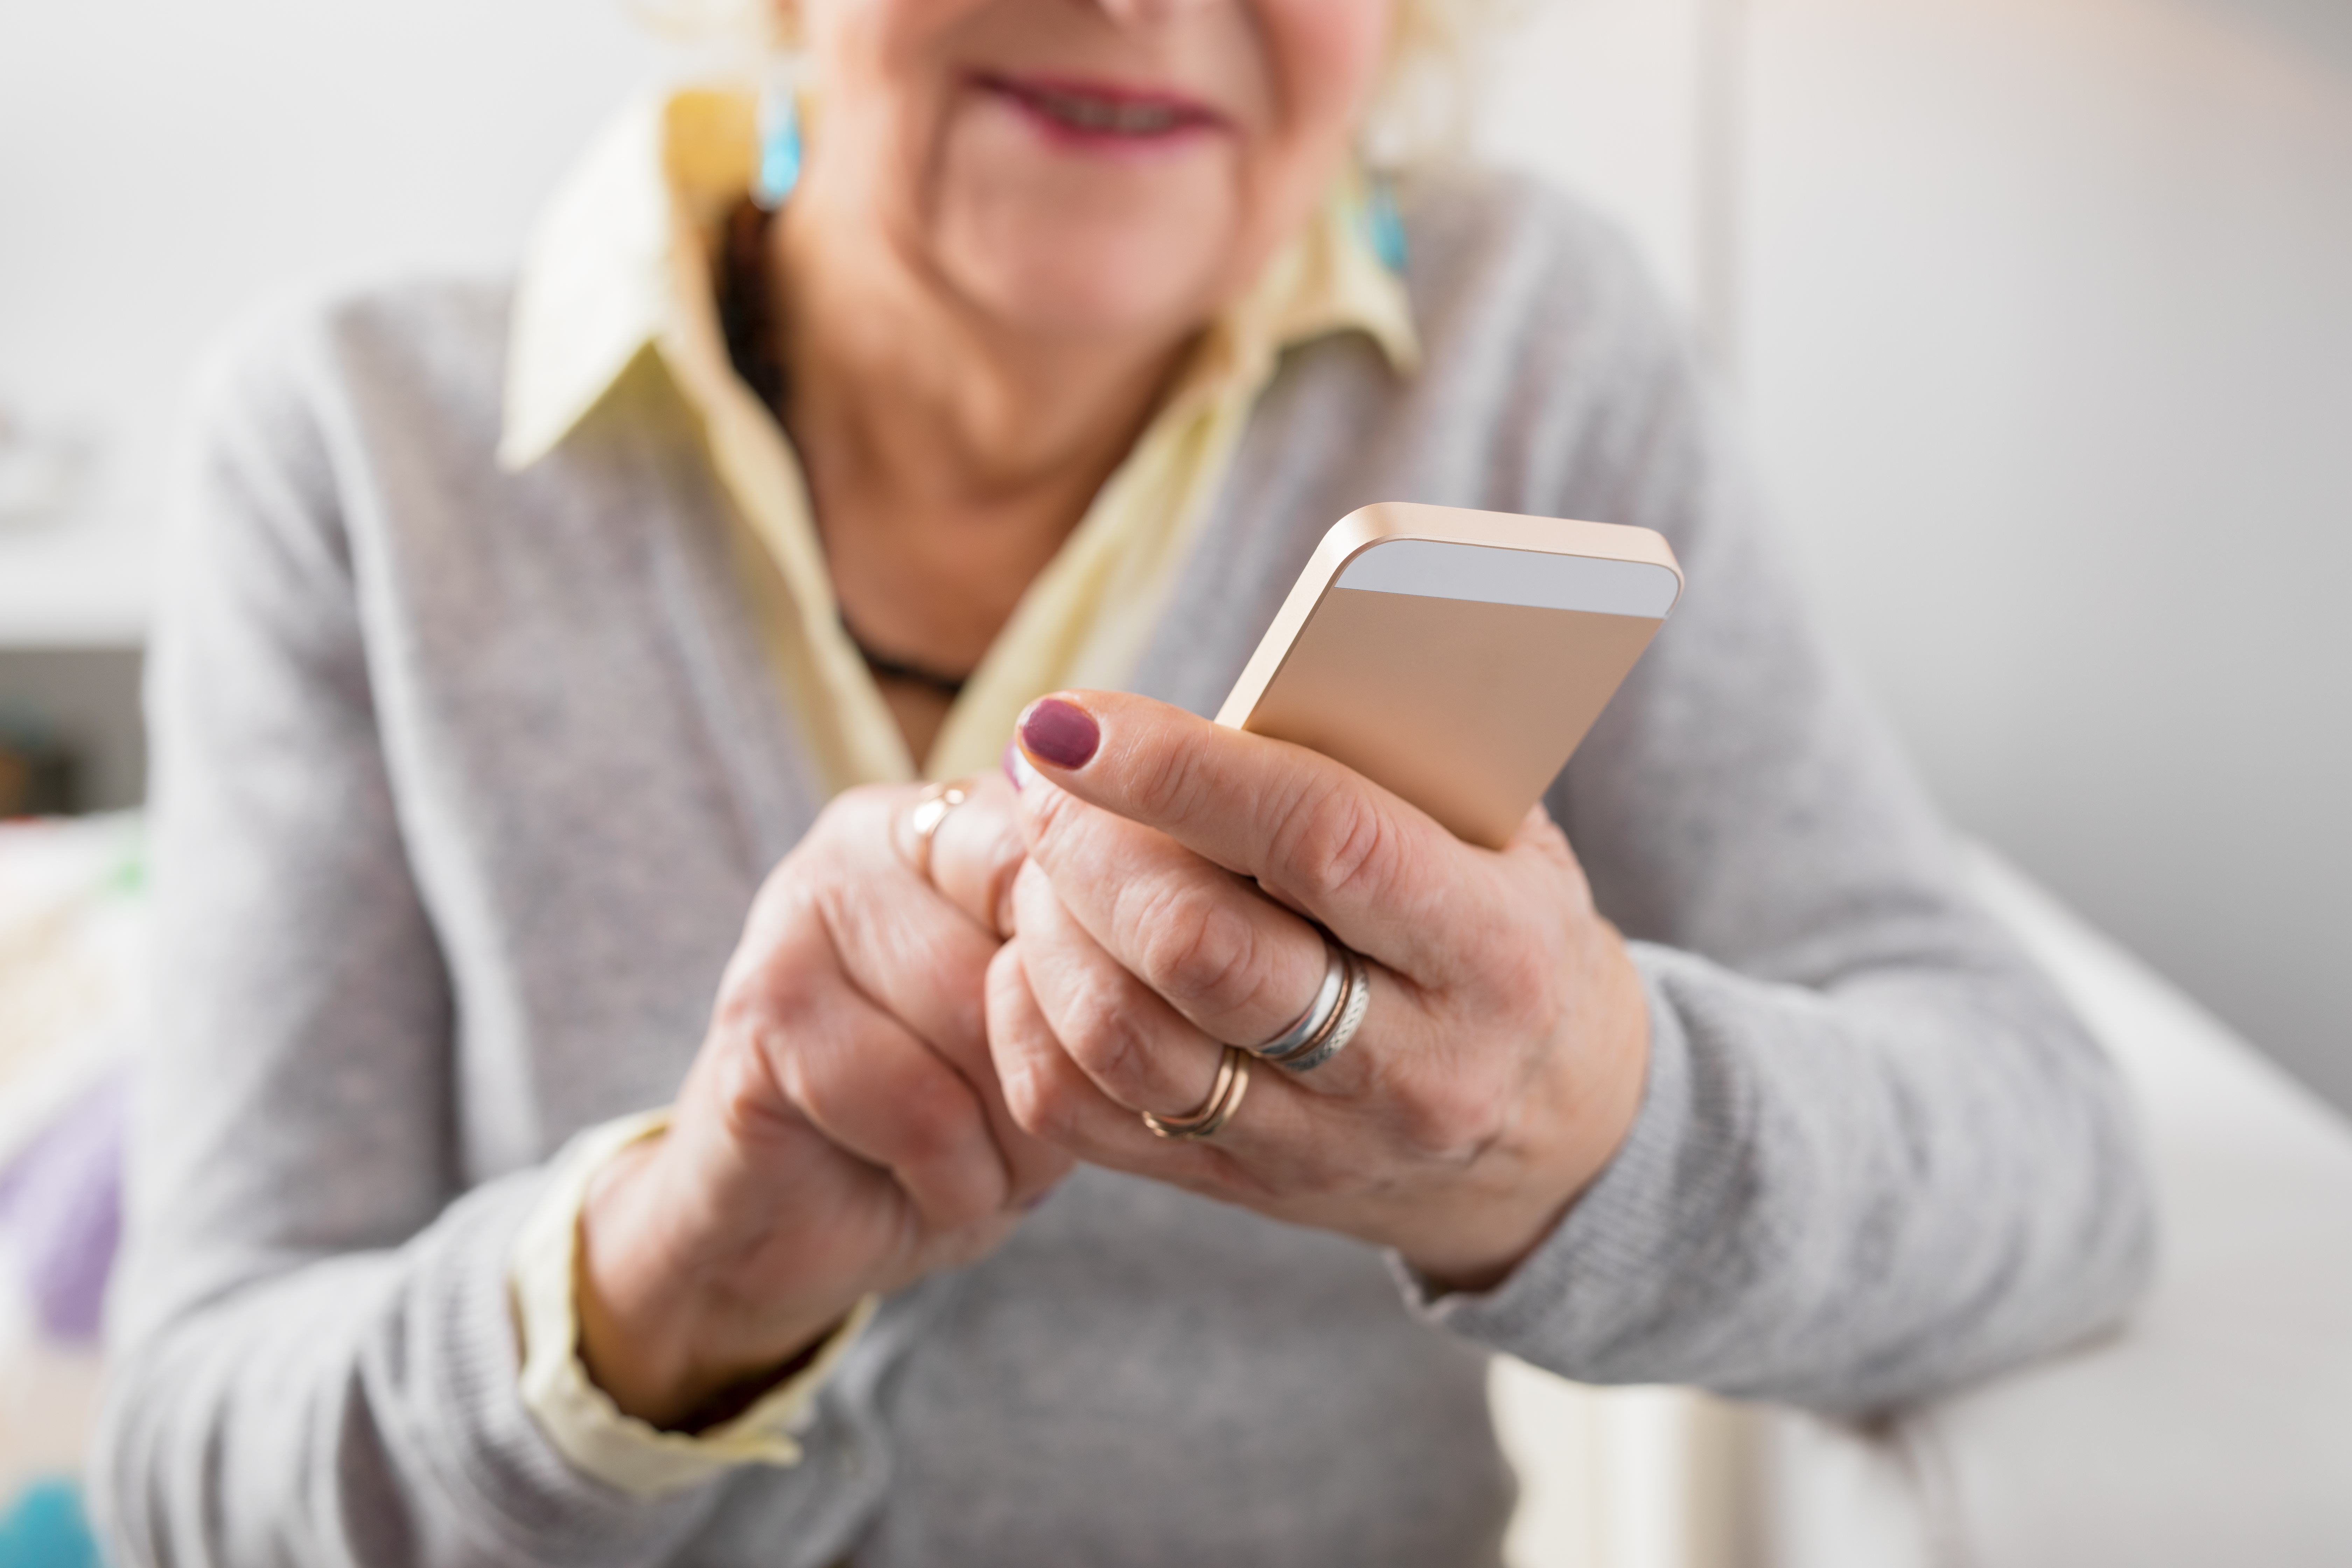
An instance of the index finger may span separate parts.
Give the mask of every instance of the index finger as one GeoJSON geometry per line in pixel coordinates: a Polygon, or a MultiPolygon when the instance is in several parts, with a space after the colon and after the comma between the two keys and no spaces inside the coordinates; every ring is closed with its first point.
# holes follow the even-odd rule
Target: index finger
{"type": "MultiPolygon", "coordinates": [[[[1040,775],[1081,801],[1155,828],[1216,865],[1256,879],[1270,894],[1319,921],[1344,942],[1419,979],[1434,979],[1458,967],[1456,956],[1485,939],[1481,911],[1498,911],[1498,855],[1465,844],[1410,804],[1344,765],[1300,746],[1219,726],[1166,704],[1118,692],[1062,692],[1031,704],[1016,732],[1022,750],[1040,775]]],[[[1024,800],[1024,823],[1032,836],[1051,830],[1052,813],[1024,800]]]]}

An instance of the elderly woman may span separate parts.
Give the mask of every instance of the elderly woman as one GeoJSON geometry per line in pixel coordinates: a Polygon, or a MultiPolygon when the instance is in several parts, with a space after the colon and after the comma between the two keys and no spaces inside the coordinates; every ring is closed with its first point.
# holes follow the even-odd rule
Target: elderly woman
{"type": "Polygon", "coordinates": [[[2150,1212],[2115,1080],[2047,986],[1957,890],[1946,837],[1875,722],[1811,640],[1675,338],[1617,240],[1561,200],[1486,174],[1372,181],[1354,153],[1381,84],[1431,26],[1431,0],[803,0],[800,120],[759,130],[749,99],[686,92],[619,125],[550,210],[518,287],[385,290],[296,311],[253,332],[212,382],[181,489],[173,600],[157,645],[160,955],[101,1500],[125,1563],[1492,1563],[1512,1499],[1482,1394],[1495,1351],[1589,1381],[1674,1381],[1841,1409],[1902,1401],[2059,1343],[2115,1315],[2147,1269],[2150,1212]],[[1326,526],[1381,498],[1649,525],[1687,569],[1688,601],[1563,777],[1501,852],[1474,847],[1336,763],[1205,722],[1326,526]],[[1212,1138],[1161,1138],[1318,996],[1328,932],[1367,963],[1369,1004],[1348,1049],[1307,1074],[1267,1069],[1212,1138]]]}

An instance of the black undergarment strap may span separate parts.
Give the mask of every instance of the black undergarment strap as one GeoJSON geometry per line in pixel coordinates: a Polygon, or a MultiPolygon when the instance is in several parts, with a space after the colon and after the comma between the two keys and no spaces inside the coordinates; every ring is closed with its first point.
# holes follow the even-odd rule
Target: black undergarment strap
{"type": "Polygon", "coordinates": [[[943,696],[951,701],[960,696],[967,682],[967,678],[948,675],[877,650],[864,640],[850,624],[845,614],[840,620],[843,628],[873,674],[879,679],[902,681],[921,686],[943,696]]]}

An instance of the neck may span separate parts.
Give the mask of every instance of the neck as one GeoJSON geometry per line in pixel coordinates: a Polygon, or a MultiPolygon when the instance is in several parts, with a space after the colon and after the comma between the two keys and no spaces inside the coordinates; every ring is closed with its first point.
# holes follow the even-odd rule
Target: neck
{"type": "Polygon", "coordinates": [[[826,496],[861,497],[903,514],[991,514],[1004,509],[1066,513],[1074,497],[1078,512],[1137,437],[1181,357],[1187,340],[1168,334],[1055,338],[1008,328],[985,317],[940,279],[903,259],[885,237],[832,219],[819,202],[797,195],[778,222],[770,285],[780,291],[785,400],[781,412],[803,456],[822,513],[826,496]]]}
{"type": "Polygon", "coordinates": [[[782,372],[782,417],[800,456],[835,591],[915,757],[926,755],[950,701],[945,680],[972,670],[1141,431],[1188,345],[1183,334],[1075,341],[1006,330],[901,258],[875,226],[828,210],[822,185],[807,182],[770,230],[766,271],[782,372]]]}

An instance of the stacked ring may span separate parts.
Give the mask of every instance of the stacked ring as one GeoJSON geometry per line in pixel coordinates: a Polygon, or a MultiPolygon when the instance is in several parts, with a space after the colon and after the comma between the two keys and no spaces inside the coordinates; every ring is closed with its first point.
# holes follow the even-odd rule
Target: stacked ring
{"type": "Polygon", "coordinates": [[[1294,1073],[1306,1073],[1328,1062],[1351,1041],[1365,1018],[1370,1004],[1369,967],[1361,956],[1325,935],[1327,973],[1317,994],[1301,1018],[1281,1034],[1254,1050],[1255,1056],[1294,1073]]]}
{"type": "Polygon", "coordinates": [[[1239,1109],[1248,1086],[1253,1057],[1242,1047],[1228,1046],[1223,1049],[1215,1080],[1204,1103],[1188,1115],[1165,1117],[1148,1111],[1140,1113],[1144,1122],[1157,1137],[1176,1142],[1208,1139],[1221,1130],[1239,1109]]]}
{"type": "Polygon", "coordinates": [[[1327,957],[1326,971],[1315,996],[1295,1022],[1276,1037],[1250,1049],[1260,1058],[1277,1062],[1300,1052],[1329,1022],[1340,1005],[1347,982],[1345,951],[1327,934],[1323,938],[1327,957]]]}

